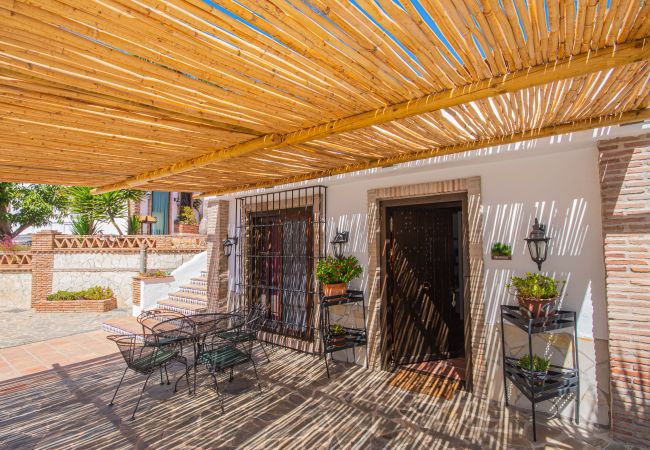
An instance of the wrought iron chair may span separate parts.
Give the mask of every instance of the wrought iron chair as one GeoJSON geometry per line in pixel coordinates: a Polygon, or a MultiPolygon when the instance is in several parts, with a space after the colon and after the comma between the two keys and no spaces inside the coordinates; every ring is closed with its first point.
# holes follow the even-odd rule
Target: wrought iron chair
{"type": "Polygon", "coordinates": [[[240,332],[244,324],[242,322],[234,324],[236,325],[229,330],[216,333],[211,341],[207,343],[203,351],[199,354],[198,361],[206,367],[213,381],[215,389],[220,401],[222,413],[225,412],[223,400],[220,394],[216,375],[220,372],[230,371],[229,381],[232,381],[233,373],[234,368],[246,364],[252,365],[260,392],[262,391],[261,385],[255,362],[252,356],[252,349],[255,339],[249,339],[236,342],[223,338],[222,336],[231,332],[240,332]]]}
{"type": "Polygon", "coordinates": [[[246,312],[244,316],[244,322],[241,327],[232,329],[219,334],[219,337],[233,343],[258,342],[268,362],[271,362],[263,342],[258,337],[259,332],[262,328],[266,320],[268,309],[267,305],[260,303],[254,303],[246,312]]]}
{"type": "Polygon", "coordinates": [[[161,370],[161,385],[162,383],[162,370],[164,369],[167,379],[167,384],[170,384],[167,372],[167,365],[172,362],[177,361],[185,365],[186,369],[186,375],[189,389],[189,378],[187,374],[187,361],[185,357],[180,356],[178,347],[168,342],[161,342],[155,334],[145,334],[139,335],[112,335],[107,337],[116,343],[127,365],[109,405],[113,407],[114,401],[123,381],[127,371],[130,369],[139,374],[147,376],[139,396],[131,418],[133,420],[150,377],[157,370],[161,370]]]}
{"type": "Polygon", "coordinates": [[[150,334],[153,327],[157,325],[158,323],[167,321],[173,319],[179,319],[187,317],[183,314],[175,311],[160,308],[156,309],[142,311],[137,318],[138,323],[142,326],[143,334],[150,334]]]}

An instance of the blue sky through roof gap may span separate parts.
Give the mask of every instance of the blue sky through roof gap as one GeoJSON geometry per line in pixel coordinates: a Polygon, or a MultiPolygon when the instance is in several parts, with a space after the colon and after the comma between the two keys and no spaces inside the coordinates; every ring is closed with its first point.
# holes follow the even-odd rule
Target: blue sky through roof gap
{"type": "MultiPolygon", "coordinates": [[[[403,52],[407,54],[412,61],[409,61],[405,59],[396,51],[397,56],[415,72],[418,77],[422,77],[421,72],[412,64],[414,63],[421,68],[423,67],[416,55],[411,51],[392,34],[386,29],[373,17],[366,11],[354,0],[349,0],[351,4],[364,14],[368,19],[391,39],[403,52]]],[[[375,2],[378,7],[385,13],[387,13],[378,2],[375,2]]]]}
{"type": "MultiPolygon", "coordinates": [[[[519,25],[525,42],[526,40],[527,42],[527,34],[523,24],[521,14],[517,7],[517,6],[516,2],[513,2],[513,4],[518,20],[519,25]]],[[[527,8],[528,6],[528,0],[524,0],[524,4],[527,8]]]]}
{"type": "MultiPolygon", "coordinates": [[[[273,36],[259,28],[243,18],[211,0],[203,0],[203,2],[216,9],[224,14],[229,17],[245,25],[255,31],[270,39],[286,48],[288,48],[286,45],[273,36]]],[[[255,14],[265,20],[263,16],[255,14]]]]}
{"type": "MultiPolygon", "coordinates": [[[[462,65],[465,65],[462,59],[455,50],[448,40],[441,31],[433,19],[422,5],[419,0],[410,0],[416,10],[424,21],[438,38],[440,39],[443,44],[455,59],[462,65]]],[[[444,53],[443,56],[447,59],[444,53]]]]}

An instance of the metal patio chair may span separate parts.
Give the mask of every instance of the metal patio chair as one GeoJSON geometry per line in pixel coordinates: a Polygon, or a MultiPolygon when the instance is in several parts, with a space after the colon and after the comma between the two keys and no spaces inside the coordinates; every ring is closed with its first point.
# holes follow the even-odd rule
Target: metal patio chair
{"type": "Polygon", "coordinates": [[[189,378],[187,375],[187,360],[179,354],[178,346],[170,344],[169,342],[160,342],[155,335],[149,334],[135,335],[113,335],[106,337],[116,343],[127,365],[109,405],[112,406],[126,374],[129,369],[139,374],[146,376],[146,379],[139,396],[131,418],[133,420],[137,411],[141,399],[151,375],[159,369],[161,373],[161,385],[162,383],[162,371],[164,370],[167,377],[167,384],[170,384],[167,372],[167,365],[176,361],[182,363],[186,368],[186,373],[189,391],[189,378]]]}
{"type": "Polygon", "coordinates": [[[258,342],[268,362],[271,362],[263,342],[258,337],[259,332],[262,328],[266,320],[268,308],[265,304],[259,303],[254,303],[246,312],[243,316],[245,321],[241,327],[232,329],[219,334],[219,337],[233,343],[258,342]]]}
{"type": "Polygon", "coordinates": [[[174,319],[181,319],[187,317],[183,314],[175,311],[159,308],[142,311],[138,316],[136,320],[142,326],[143,334],[150,334],[153,327],[159,323],[174,319]]]}
{"type": "Polygon", "coordinates": [[[217,378],[217,373],[230,370],[229,381],[232,381],[234,368],[243,365],[248,364],[252,365],[260,392],[262,391],[261,385],[255,362],[252,356],[252,349],[255,339],[249,339],[236,342],[223,338],[224,334],[241,331],[243,327],[243,323],[239,323],[229,330],[215,334],[212,340],[206,343],[205,347],[198,357],[198,361],[205,366],[211,377],[221,405],[222,413],[225,412],[223,401],[219,389],[217,378]]]}

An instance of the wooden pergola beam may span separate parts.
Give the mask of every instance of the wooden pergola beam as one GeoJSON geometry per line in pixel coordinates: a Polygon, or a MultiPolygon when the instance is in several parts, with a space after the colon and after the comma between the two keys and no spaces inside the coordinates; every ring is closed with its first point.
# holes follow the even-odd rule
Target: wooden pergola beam
{"type": "Polygon", "coordinates": [[[616,46],[584,53],[549,64],[544,64],[521,70],[496,78],[491,78],[461,87],[447,90],[408,101],[373,110],[281,135],[271,134],[183,161],[138,174],[121,182],[101,186],[93,190],[94,195],[118,189],[139,187],[150,181],[185,172],[209,164],[232,158],[263,149],[272,149],[299,144],[333,135],[439,110],[455,106],[565,79],[572,78],[650,59],[650,49],[645,38],[616,46]]]}
{"type": "Polygon", "coordinates": [[[399,156],[377,159],[369,162],[347,165],[331,169],[257,183],[244,185],[201,193],[193,197],[200,198],[226,194],[300,182],[354,172],[383,167],[435,157],[453,154],[500,145],[504,145],[518,142],[591,129],[600,127],[637,122],[650,119],[650,109],[644,108],[619,114],[587,119],[581,121],[547,127],[495,138],[469,142],[464,144],[432,149],[399,156]]]}

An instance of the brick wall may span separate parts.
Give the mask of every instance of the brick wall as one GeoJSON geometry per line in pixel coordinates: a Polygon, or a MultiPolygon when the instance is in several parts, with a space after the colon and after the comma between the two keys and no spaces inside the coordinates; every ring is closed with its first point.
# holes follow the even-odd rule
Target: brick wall
{"type": "Polygon", "coordinates": [[[622,138],[599,142],[599,160],[605,254],[610,358],[611,426],[613,438],[646,446],[650,439],[650,193],[650,133],[636,137],[622,138]]]}
{"type": "Polygon", "coordinates": [[[32,238],[32,306],[44,301],[48,295],[52,293],[54,258],[54,238],[60,233],[48,230],[35,233],[32,238]]]}
{"type": "Polygon", "coordinates": [[[106,312],[117,308],[117,301],[113,296],[113,298],[102,300],[81,300],[59,301],[44,301],[34,305],[34,309],[39,312],[106,312]]]}
{"type": "MultiPolygon", "coordinates": [[[[207,205],[207,224],[208,246],[207,252],[208,270],[207,296],[208,298],[208,311],[213,312],[228,311],[228,259],[224,256],[222,243],[228,236],[229,208],[229,202],[225,200],[210,200],[207,205]]],[[[236,252],[233,247],[233,254],[236,252]]]]}

